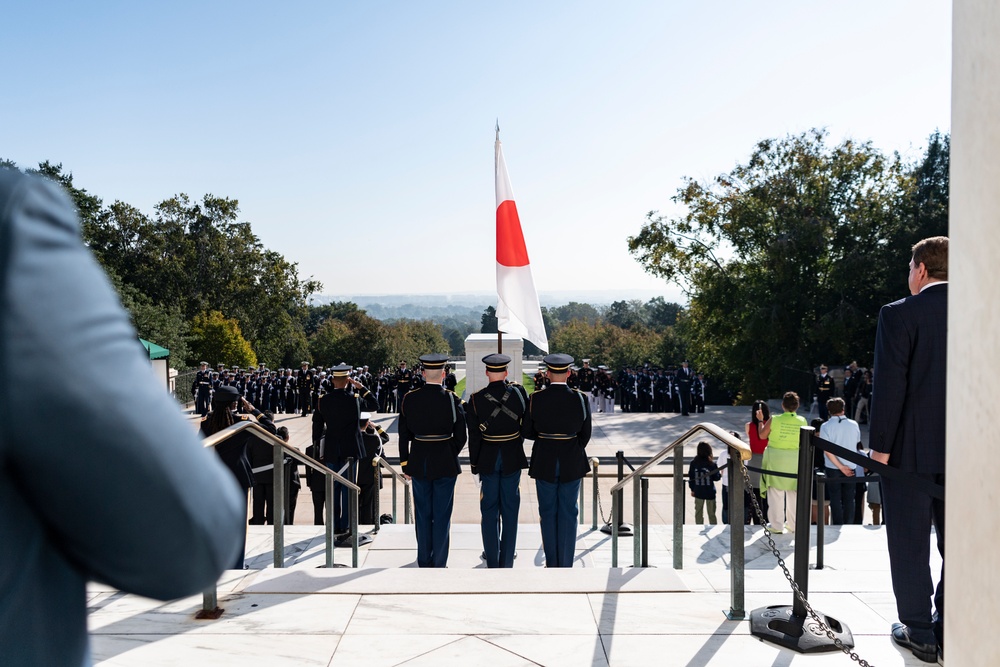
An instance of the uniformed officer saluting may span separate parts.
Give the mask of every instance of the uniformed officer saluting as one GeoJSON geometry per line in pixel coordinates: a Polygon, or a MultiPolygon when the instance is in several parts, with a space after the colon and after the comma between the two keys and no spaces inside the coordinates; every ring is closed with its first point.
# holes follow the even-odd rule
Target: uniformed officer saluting
{"type": "Polygon", "coordinates": [[[577,501],[581,480],[589,470],[585,448],[591,437],[591,413],[586,395],[566,386],[566,378],[574,357],[564,354],[551,354],[543,358],[551,384],[545,391],[533,393],[530,397],[528,411],[523,419],[522,432],[523,437],[534,440],[529,471],[529,475],[536,480],[542,538],[547,567],[572,567],[575,551],[578,510],[577,501]]]}
{"type": "Polygon", "coordinates": [[[479,474],[481,482],[480,505],[482,517],[481,526],[485,558],[488,568],[513,567],[520,499],[519,490],[521,470],[528,467],[523,447],[523,438],[520,432],[523,418],[528,402],[527,393],[521,385],[507,382],[507,366],[512,358],[503,354],[492,354],[483,358],[489,384],[470,398],[467,411],[471,472],[479,474]]]}
{"type": "Polygon", "coordinates": [[[457,476],[460,472],[458,457],[467,440],[466,421],[461,399],[453,393],[445,390],[442,385],[447,354],[428,354],[419,358],[424,367],[426,384],[406,394],[399,407],[398,431],[400,464],[408,478],[412,479],[417,547],[417,563],[419,567],[446,567],[449,552],[450,526],[457,476]]]}

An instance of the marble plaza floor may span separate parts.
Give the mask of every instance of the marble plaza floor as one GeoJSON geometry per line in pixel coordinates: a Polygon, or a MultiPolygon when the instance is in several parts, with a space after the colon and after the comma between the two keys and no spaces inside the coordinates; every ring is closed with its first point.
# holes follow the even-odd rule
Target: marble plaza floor
{"type": "MultiPolygon", "coordinates": [[[[417,570],[412,527],[387,525],[360,554],[360,568],[324,569],[323,536],[319,527],[293,526],[286,529],[286,569],[272,568],[271,528],[252,527],[249,551],[253,570],[226,572],[219,582],[219,604],[226,612],[216,621],[193,620],[202,600],[197,596],[163,604],[92,584],[87,592],[94,663],[101,665],[240,665],[542,665],[761,665],[850,664],[843,654],[800,655],[763,642],[750,635],[748,621],[728,621],[724,613],[730,608],[729,528],[685,526],[683,570],[672,570],[671,527],[655,526],[650,529],[650,568],[631,568],[631,539],[622,539],[620,568],[611,569],[610,537],[582,527],[574,569],[544,570],[537,525],[520,525],[514,570],[487,570],[479,558],[481,543],[477,525],[455,524],[448,570],[417,570]]],[[[849,526],[827,528],[825,569],[810,572],[809,595],[812,606],[846,624],[853,631],[857,652],[872,665],[922,665],[896,648],[887,635],[895,614],[882,527],[849,526]]],[[[748,527],[746,542],[746,609],[791,603],[791,593],[758,528],[748,527]]],[[[791,566],[792,536],[774,538],[791,566]]],[[[350,563],[350,549],[336,549],[336,563],[350,563]]]]}
{"type": "MultiPolygon", "coordinates": [[[[532,482],[523,476],[517,559],[513,570],[487,570],[482,562],[477,489],[470,474],[459,476],[448,570],[416,569],[413,526],[387,524],[359,554],[359,568],[325,568],[323,526],[312,526],[311,496],[305,487],[299,495],[294,525],[285,527],[285,568],[273,568],[273,528],[264,526],[249,527],[248,570],[225,572],[218,585],[219,605],[226,611],[218,621],[194,620],[202,602],[200,595],[165,603],[125,594],[94,583],[88,589],[89,623],[94,664],[130,666],[436,665],[763,665],[850,664],[850,658],[840,653],[801,655],[751,637],[747,621],[730,621],[729,528],[724,526],[684,526],[683,569],[673,570],[671,466],[661,466],[650,487],[649,568],[632,568],[633,539],[620,539],[618,568],[611,568],[611,537],[591,529],[591,487],[588,479],[573,570],[545,570],[532,482]]],[[[826,527],[825,569],[810,571],[809,598],[814,607],[851,628],[859,655],[873,665],[921,665],[913,656],[896,648],[889,637],[890,624],[896,620],[883,528],[872,526],[826,527]]],[[[620,448],[636,466],[701,420],[741,432],[749,408],[709,407],[705,414],[686,418],[670,414],[595,414],[590,456],[612,456],[620,448]]],[[[745,567],[746,610],[792,602],[790,590],[758,527],[747,527],[745,567]]],[[[277,422],[290,428],[292,444],[303,449],[309,444],[311,419],[279,414],[277,422]]],[[[791,569],[793,538],[787,534],[774,537],[791,569]]],[[[375,417],[394,436],[387,453],[395,456],[395,414],[375,417]]],[[[604,512],[609,512],[612,477],[601,477],[600,488],[604,512]]],[[[335,549],[335,564],[350,565],[351,549],[335,549]]],[[[389,483],[381,494],[383,512],[391,511],[389,483]]],[[[631,493],[626,493],[626,521],[631,521],[631,493]]],[[[685,494],[689,524],[694,516],[690,498],[685,494]]],[[[814,531],[810,563],[816,559],[814,531]]]]}

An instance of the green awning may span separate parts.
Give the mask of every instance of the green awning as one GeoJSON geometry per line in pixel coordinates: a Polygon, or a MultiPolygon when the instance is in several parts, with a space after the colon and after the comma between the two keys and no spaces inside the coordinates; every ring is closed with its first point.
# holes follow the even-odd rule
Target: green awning
{"type": "Polygon", "coordinates": [[[149,353],[149,359],[152,360],[163,359],[169,357],[169,350],[156,344],[140,338],[139,340],[149,353]]]}

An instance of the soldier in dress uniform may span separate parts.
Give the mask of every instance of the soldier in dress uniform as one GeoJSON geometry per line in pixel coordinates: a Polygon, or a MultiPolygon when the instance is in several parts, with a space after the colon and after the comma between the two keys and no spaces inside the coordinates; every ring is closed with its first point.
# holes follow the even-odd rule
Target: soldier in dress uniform
{"type": "Polygon", "coordinates": [[[378,425],[371,421],[371,413],[362,411],[359,421],[365,451],[363,460],[359,463],[357,482],[361,489],[359,497],[359,524],[368,525],[376,525],[379,520],[377,509],[378,505],[376,501],[381,484],[381,473],[376,478],[376,472],[381,470],[372,465],[375,456],[383,456],[383,445],[389,442],[390,436],[378,425]]]}
{"type": "Polygon", "coordinates": [[[300,416],[306,416],[311,413],[313,404],[312,400],[313,382],[315,375],[315,369],[310,367],[306,360],[301,363],[299,378],[297,382],[300,416]]]}
{"type": "Polygon", "coordinates": [[[210,405],[212,385],[211,384],[211,373],[208,368],[208,363],[203,361],[199,363],[200,368],[196,375],[192,390],[196,400],[196,411],[202,418],[208,415],[210,405]]]}
{"type": "Polygon", "coordinates": [[[539,391],[545,388],[547,379],[542,369],[540,368],[533,377],[534,383],[534,391],[539,391]]]}
{"type": "Polygon", "coordinates": [[[449,365],[446,370],[446,373],[443,385],[446,390],[454,392],[458,382],[457,377],[453,370],[451,366],[449,365]]]}
{"type": "Polygon", "coordinates": [[[425,371],[426,384],[404,396],[399,406],[398,430],[400,463],[405,474],[412,480],[417,550],[417,563],[419,567],[446,567],[449,549],[451,516],[453,507],[455,486],[460,469],[458,455],[467,442],[466,419],[461,399],[453,393],[445,390],[442,384],[447,354],[428,354],[420,357],[425,371]]]}
{"type": "Polygon", "coordinates": [[[591,410],[593,413],[595,406],[594,398],[595,380],[595,371],[590,366],[590,359],[583,359],[581,368],[578,374],[578,389],[584,393],[591,402],[591,410]]]}
{"type": "Polygon", "coordinates": [[[820,373],[815,382],[815,391],[817,398],[820,418],[826,421],[829,415],[826,403],[829,399],[834,397],[835,385],[833,378],[828,373],[828,367],[824,364],[820,366],[820,373]]]}
{"type": "Polygon", "coordinates": [[[687,360],[682,361],[682,367],[676,371],[675,375],[676,383],[676,387],[679,394],[680,406],[682,416],[689,416],[692,389],[693,373],[690,369],[687,360]]]}
{"type": "Polygon", "coordinates": [[[572,567],[575,554],[578,510],[577,502],[581,480],[590,471],[585,448],[591,437],[591,411],[584,393],[569,388],[565,385],[566,375],[574,357],[563,354],[550,354],[543,358],[551,384],[544,392],[536,392],[530,396],[528,410],[523,419],[522,436],[534,441],[530,463],[529,474],[536,482],[542,538],[547,567],[572,567]]]}
{"type": "MultiPolygon", "coordinates": [[[[333,390],[322,397],[313,416],[312,429],[314,444],[325,434],[323,461],[328,467],[348,479],[352,479],[353,472],[349,468],[347,459],[351,459],[360,464],[366,456],[359,423],[362,412],[373,412],[377,410],[377,403],[373,395],[358,381],[350,378],[351,366],[346,363],[333,367],[333,390]],[[353,387],[357,393],[351,393],[348,387],[353,387]]],[[[340,536],[339,542],[346,544],[349,536],[350,522],[347,487],[335,482],[333,500],[334,532],[340,536]]]]}
{"type": "Polygon", "coordinates": [[[705,400],[706,382],[702,373],[698,373],[697,376],[692,385],[693,401],[693,405],[697,413],[705,413],[705,400]]]}
{"type": "Polygon", "coordinates": [[[412,371],[408,369],[405,361],[400,361],[399,367],[394,376],[395,385],[396,410],[399,411],[403,398],[410,389],[411,380],[413,375],[412,371]]]}
{"type": "Polygon", "coordinates": [[[520,501],[519,488],[521,470],[528,467],[521,432],[522,420],[528,404],[528,394],[521,385],[507,381],[509,356],[497,353],[483,357],[488,385],[471,396],[466,407],[469,436],[469,453],[472,473],[479,475],[481,483],[480,503],[481,515],[481,529],[487,568],[512,568],[515,555],[517,528],[520,501]]]}

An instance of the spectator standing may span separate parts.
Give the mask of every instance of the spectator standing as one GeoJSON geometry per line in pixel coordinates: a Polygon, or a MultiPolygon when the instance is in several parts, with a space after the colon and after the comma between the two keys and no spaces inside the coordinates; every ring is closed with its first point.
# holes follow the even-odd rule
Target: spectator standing
{"type": "MultiPolygon", "coordinates": [[[[763,459],[763,469],[772,472],[796,474],[798,469],[798,457],[801,427],[807,426],[806,419],[796,414],[799,404],[799,396],[794,392],[786,392],[783,397],[782,404],[784,412],[771,420],[771,428],[763,459]]],[[[771,532],[780,533],[784,532],[786,526],[789,531],[794,532],[796,523],[797,479],[763,473],[760,481],[761,493],[768,498],[768,518],[771,532]]]]}
{"type": "MultiPolygon", "coordinates": [[[[827,487],[831,504],[831,525],[840,525],[853,522],[854,516],[856,494],[852,484],[839,482],[838,480],[855,477],[855,464],[830,452],[825,452],[825,471],[828,479],[833,480],[827,487]]],[[[827,407],[831,418],[820,428],[820,437],[842,447],[855,451],[861,439],[860,429],[857,422],[845,416],[845,400],[838,398],[833,398],[828,401],[827,407]]]]}
{"type": "MultiPolygon", "coordinates": [[[[771,429],[771,417],[768,405],[765,401],[756,400],[751,408],[751,420],[745,424],[745,428],[752,454],[749,464],[752,468],[763,469],[763,459],[765,450],[768,445],[768,439],[771,429]]],[[[768,500],[760,491],[760,473],[754,470],[748,470],[748,476],[750,480],[750,488],[746,489],[745,494],[754,494],[763,515],[768,516],[768,500]]],[[[756,516],[750,498],[745,498],[745,512],[748,523],[760,523],[760,519],[756,516]]]]}
{"type": "Polygon", "coordinates": [[[692,461],[689,467],[688,475],[691,494],[695,499],[695,524],[704,525],[704,518],[706,503],[708,512],[709,524],[717,525],[716,502],[717,490],[714,483],[722,478],[719,468],[715,463],[711,445],[704,441],[698,443],[696,456],[692,461]]]}

